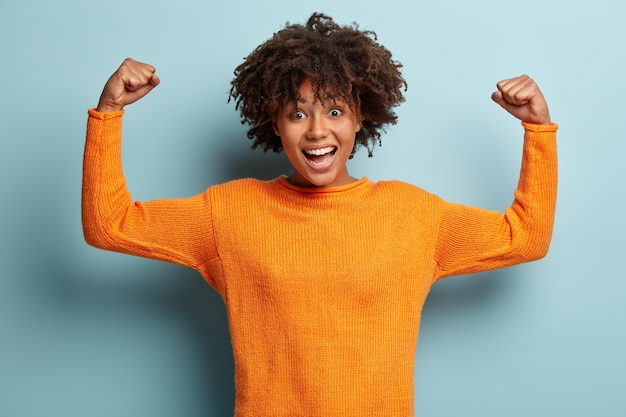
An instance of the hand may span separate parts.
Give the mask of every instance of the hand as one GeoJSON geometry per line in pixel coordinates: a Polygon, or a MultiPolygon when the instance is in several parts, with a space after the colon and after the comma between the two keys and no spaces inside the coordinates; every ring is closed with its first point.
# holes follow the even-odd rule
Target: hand
{"type": "Polygon", "coordinates": [[[501,81],[497,85],[498,90],[492,94],[492,99],[511,114],[522,121],[533,124],[544,125],[550,125],[551,121],[547,103],[537,84],[532,79],[526,75],[501,81]]]}
{"type": "Polygon", "coordinates": [[[98,106],[95,110],[105,113],[121,110],[127,105],[133,103],[146,95],[161,82],[155,72],[155,68],[147,64],[138,62],[128,57],[113,75],[109,78],[101,94],[98,106]]]}

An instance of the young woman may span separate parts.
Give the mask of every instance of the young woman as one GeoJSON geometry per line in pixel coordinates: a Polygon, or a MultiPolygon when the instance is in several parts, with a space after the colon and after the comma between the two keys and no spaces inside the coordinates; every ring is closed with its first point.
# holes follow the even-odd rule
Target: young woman
{"type": "Polygon", "coordinates": [[[542,258],[548,250],[554,217],[557,179],[556,131],[542,93],[532,79],[524,75],[499,82],[492,99],[524,124],[524,155],[514,201],[504,214],[448,202],[414,185],[393,181],[374,182],[349,175],[346,162],[359,147],[366,147],[371,155],[386,125],[397,122],[393,108],[404,100],[405,82],[389,51],[376,42],[374,33],[336,24],[330,17],[315,13],[305,25],[288,25],[252,52],[236,70],[230,94],[246,123],[254,147],[285,153],[294,168],[292,174],[267,181],[243,179],[209,187],[205,192],[189,198],[133,203],[125,184],[121,161],[121,132],[123,108],[148,94],[160,81],[153,66],[127,59],[106,83],[97,108],[89,111],[84,166],[83,221],[86,240],[95,247],[177,263],[197,270],[223,297],[227,310],[235,360],[236,416],[412,416],[414,358],[422,306],[433,282],[444,277],[509,266],[542,258]]]}

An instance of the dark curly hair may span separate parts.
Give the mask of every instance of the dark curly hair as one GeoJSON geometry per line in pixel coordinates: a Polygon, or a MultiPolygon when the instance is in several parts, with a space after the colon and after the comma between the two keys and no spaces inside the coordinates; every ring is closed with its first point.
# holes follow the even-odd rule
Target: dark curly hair
{"type": "Polygon", "coordinates": [[[396,124],[397,118],[393,108],[405,100],[402,91],[406,91],[407,85],[400,72],[401,64],[393,60],[390,52],[377,42],[375,31],[360,30],[356,22],[348,26],[340,26],[329,16],[315,12],[305,25],[287,23],[285,27],[259,46],[235,69],[228,101],[234,100],[241,115],[242,123],[251,126],[246,135],[253,141],[253,148],[259,147],[279,153],[283,148],[280,138],[275,134],[272,124],[272,118],[280,108],[299,99],[299,87],[306,78],[310,79],[317,99],[321,100],[342,98],[362,119],[362,129],[357,133],[353,154],[359,146],[366,146],[371,157],[375,144],[381,144],[380,136],[387,124],[396,124]]]}

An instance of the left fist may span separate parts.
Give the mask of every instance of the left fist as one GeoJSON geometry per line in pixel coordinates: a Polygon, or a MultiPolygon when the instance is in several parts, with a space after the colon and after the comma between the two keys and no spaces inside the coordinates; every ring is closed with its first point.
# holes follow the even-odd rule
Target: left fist
{"type": "Polygon", "coordinates": [[[492,95],[492,99],[511,114],[523,122],[540,125],[550,125],[551,121],[547,103],[541,91],[533,79],[526,75],[504,80],[497,83],[497,90],[492,95]]]}

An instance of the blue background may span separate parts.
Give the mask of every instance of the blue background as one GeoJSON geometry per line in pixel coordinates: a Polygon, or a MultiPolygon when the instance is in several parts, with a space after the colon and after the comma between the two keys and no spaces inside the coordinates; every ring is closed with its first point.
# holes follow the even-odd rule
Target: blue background
{"type": "Polygon", "coordinates": [[[212,184],[243,176],[269,178],[289,169],[283,157],[251,151],[234,107],[226,101],[233,70],[252,49],[288,22],[304,22],[314,10],[330,13],[339,23],[359,22],[363,29],[372,29],[403,65],[409,88],[398,124],[390,129],[372,160],[363,151],[349,164],[352,175],[381,179],[398,179],[417,184],[447,199],[500,210],[510,203],[519,170],[522,130],[519,123],[489,100],[496,81],[527,72],[541,85],[559,127],[560,190],[554,240],[548,257],[538,262],[480,275],[450,278],[436,284],[425,306],[415,369],[417,416],[626,416],[626,363],[624,239],[626,232],[624,154],[625,6],[619,0],[437,1],[266,1],[234,2],[110,0],[106,2],[3,0],[0,4],[0,416],[230,416],[233,408],[233,367],[226,318],[221,298],[193,271],[163,263],[99,251],[84,244],[80,223],[80,185],[86,109],[95,106],[106,79],[128,55],[156,66],[163,83],[149,96],[126,110],[124,158],[128,184],[136,199],[189,196],[212,184]]]}

